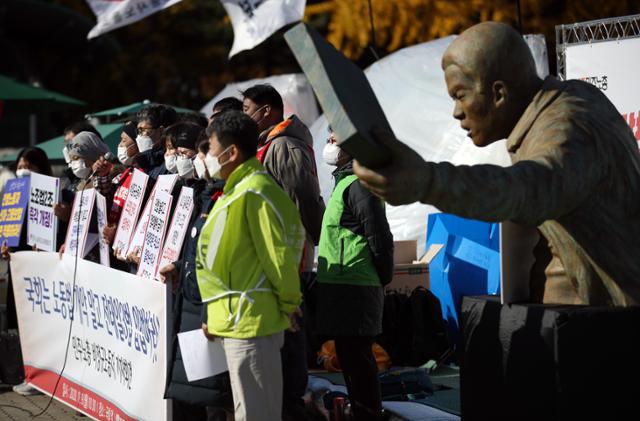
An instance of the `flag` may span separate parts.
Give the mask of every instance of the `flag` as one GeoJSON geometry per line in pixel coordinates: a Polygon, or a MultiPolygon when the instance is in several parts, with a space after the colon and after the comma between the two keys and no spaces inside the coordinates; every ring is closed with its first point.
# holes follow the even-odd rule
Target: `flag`
{"type": "Polygon", "coordinates": [[[305,6],[306,0],[220,0],[230,17],[234,33],[234,42],[229,54],[229,58],[242,51],[251,49],[262,42],[279,29],[288,24],[302,20],[305,6]]]}
{"type": "Polygon", "coordinates": [[[97,18],[97,24],[89,33],[87,37],[89,39],[93,38],[117,28],[136,22],[156,12],[169,7],[181,1],[182,0],[87,0],[87,2],[97,18]]]}

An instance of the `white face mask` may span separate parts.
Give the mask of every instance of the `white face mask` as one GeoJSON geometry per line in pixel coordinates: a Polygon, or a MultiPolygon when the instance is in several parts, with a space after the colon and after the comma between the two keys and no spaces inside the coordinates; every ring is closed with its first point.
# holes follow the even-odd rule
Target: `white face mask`
{"type": "Polygon", "coordinates": [[[194,165],[197,176],[200,179],[204,179],[206,176],[206,167],[205,163],[200,157],[196,157],[193,163],[194,165]]]}
{"type": "Polygon", "coordinates": [[[153,148],[153,141],[150,136],[144,135],[138,135],[136,138],[136,143],[140,152],[144,152],[153,148]]]}
{"type": "Polygon", "coordinates": [[[83,179],[87,177],[91,174],[91,168],[88,168],[85,163],[83,159],[76,159],[78,160],[71,161],[70,166],[75,176],[81,179],[83,179]]]}
{"type": "Polygon", "coordinates": [[[64,159],[68,166],[69,163],[70,164],[71,161],[67,146],[64,146],[62,150],[62,151],[64,158],[64,159]]]}
{"type": "Polygon", "coordinates": [[[336,166],[338,161],[338,157],[341,150],[336,144],[332,143],[327,143],[323,150],[323,159],[327,164],[332,166],[336,166]]]}
{"type": "Polygon", "coordinates": [[[185,156],[181,156],[176,159],[177,174],[182,178],[189,178],[193,175],[194,167],[193,160],[185,156]]]}
{"type": "Polygon", "coordinates": [[[17,169],[16,172],[16,176],[19,178],[27,177],[31,175],[31,170],[22,168],[24,169],[17,169]]]}
{"type": "MultiPolygon", "coordinates": [[[[229,162],[220,163],[217,157],[212,156],[208,151],[204,162],[206,166],[208,172],[211,178],[216,179],[221,179],[220,172],[221,168],[229,162]]],[[[228,147],[218,155],[220,156],[224,154],[230,147],[228,147]]]]}
{"type": "Polygon", "coordinates": [[[129,156],[128,153],[128,148],[134,145],[130,145],[129,147],[119,146],[118,145],[117,152],[118,158],[120,162],[124,165],[131,165],[133,161],[134,157],[135,156],[129,156]]]}
{"type": "Polygon", "coordinates": [[[171,154],[173,155],[165,155],[164,157],[165,161],[165,165],[168,171],[173,174],[177,173],[178,169],[177,170],[176,162],[177,158],[175,154],[171,154]]]}

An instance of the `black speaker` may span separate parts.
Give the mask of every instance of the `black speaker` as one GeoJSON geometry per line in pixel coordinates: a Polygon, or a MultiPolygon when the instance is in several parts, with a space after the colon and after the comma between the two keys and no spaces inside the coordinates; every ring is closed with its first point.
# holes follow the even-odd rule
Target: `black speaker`
{"type": "Polygon", "coordinates": [[[612,420],[640,419],[638,384],[640,380],[640,307],[618,308],[562,305],[524,304],[501,305],[498,296],[464,297],[461,312],[463,340],[461,359],[461,407],[463,420],[612,420]]]}

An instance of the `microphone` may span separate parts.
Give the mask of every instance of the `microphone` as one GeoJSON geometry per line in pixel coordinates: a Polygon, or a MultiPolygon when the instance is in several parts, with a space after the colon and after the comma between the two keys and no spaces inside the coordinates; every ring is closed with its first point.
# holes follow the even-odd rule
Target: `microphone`
{"type": "MultiPolygon", "coordinates": [[[[101,157],[108,161],[111,161],[113,158],[114,160],[114,154],[113,156],[112,152],[109,151],[101,157]]],[[[89,181],[91,181],[96,174],[96,170],[95,172],[94,170],[86,180],[85,182],[85,186],[87,185],[89,181]]]]}

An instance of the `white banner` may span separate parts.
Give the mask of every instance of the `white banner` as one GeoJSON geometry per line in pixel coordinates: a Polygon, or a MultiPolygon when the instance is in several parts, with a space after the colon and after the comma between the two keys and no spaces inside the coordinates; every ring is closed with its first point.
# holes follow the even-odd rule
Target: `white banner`
{"type": "Polygon", "coordinates": [[[142,279],[136,276],[81,259],[77,260],[77,277],[74,283],[74,258],[65,255],[61,261],[56,253],[26,251],[12,254],[11,267],[26,381],[45,393],[52,394],[64,361],[69,329],[71,323],[71,334],[66,368],[55,392],[56,399],[100,421],[132,420],[167,421],[167,405],[163,398],[166,373],[166,288],[163,284],[142,279]]]}
{"type": "Polygon", "coordinates": [[[140,210],[149,176],[136,169],[133,174],[127,197],[120,218],[114,239],[113,248],[116,255],[120,252],[120,255],[125,257],[134,231],[140,210]]]}
{"type": "Polygon", "coordinates": [[[229,54],[229,58],[242,51],[251,49],[264,41],[275,32],[286,25],[294,22],[301,21],[304,15],[306,0],[220,0],[228,14],[233,27],[234,37],[233,45],[229,54]]]}
{"type": "Polygon", "coordinates": [[[107,240],[103,237],[104,228],[108,225],[107,218],[107,214],[106,199],[103,195],[98,192],[96,196],[96,209],[98,228],[100,259],[101,264],[105,266],[110,266],[110,261],[109,244],[107,240]]]}
{"type": "Polygon", "coordinates": [[[194,205],[194,193],[192,188],[183,186],[178,200],[168,232],[160,260],[157,268],[155,278],[159,279],[158,271],[165,266],[178,260],[193,211],[194,205]]]}
{"type": "Polygon", "coordinates": [[[87,237],[96,195],[96,190],[92,188],[76,193],[73,204],[69,224],[67,230],[65,242],[65,248],[64,253],[73,256],[79,255],[83,257],[85,254],[85,246],[87,242],[87,237]]]}
{"type": "MultiPolygon", "coordinates": [[[[151,192],[136,226],[134,234],[129,244],[127,251],[122,253],[123,257],[124,257],[132,253],[136,254],[140,253],[144,243],[144,239],[151,212],[151,204],[154,199],[156,191],[162,191],[167,193],[171,193],[179,175],[173,174],[159,175],[151,192]]],[[[169,219],[169,213],[167,213],[166,218],[169,219]]]]}
{"type": "Polygon", "coordinates": [[[565,53],[566,79],[580,79],[595,85],[605,94],[623,116],[632,129],[636,139],[640,142],[640,85],[637,81],[637,70],[640,66],[640,38],[631,38],[627,39],[615,40],[578,45],[567,45],[565,53]]]}
{"type": "Polygon", "coordinates": [[[54,214],[53,209],[54,204],[58,203],[59,191],[59,178],[47,176],[36,173],[31,173],[30,192],[27,232],[27,243],[30,245],[35,245],[38,249],[46,251],[56,251],[57,219],[54,214]]]}
{"type": "Polygon", "coordinates": [[[160,190],[155,193],[149,218],[144,237],[144,245],[142,249],[140,262],[137,274],[147,279],[153,279],[156,272],[159,259],[168,221],[168,216],[171,210],[172,196],[168,193],[160,190]]]}
{"type": "Polygon", "coordinates": [[[97,18],[97,24],[89,33],[87,37],[89,39],[93,38],[117,28],[136,22],[156,12],[169,7],[177,3],[182,0],[86,0],[97,18]]]}

